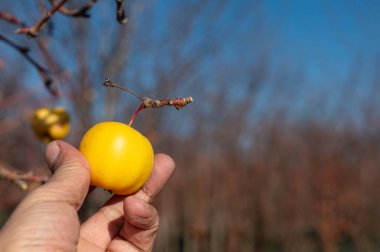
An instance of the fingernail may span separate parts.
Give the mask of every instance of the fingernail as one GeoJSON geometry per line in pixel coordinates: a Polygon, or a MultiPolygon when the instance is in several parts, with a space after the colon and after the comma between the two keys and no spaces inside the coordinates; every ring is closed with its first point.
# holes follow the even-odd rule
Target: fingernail
{"type": "Polygon", "coordinates": [[[50,169],[54,169],[53,167],[56,160],[60,153],[60,147],[58,143],[58,141],[54,141],[50,143],[49,143],[46,149],[45,154],[46,161],[50,169]]]}

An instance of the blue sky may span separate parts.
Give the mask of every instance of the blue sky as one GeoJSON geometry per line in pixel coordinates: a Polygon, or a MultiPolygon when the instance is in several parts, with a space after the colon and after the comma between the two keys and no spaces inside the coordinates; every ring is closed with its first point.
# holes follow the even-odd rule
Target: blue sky
{"type": "MultiPolygon", "coordinates": [[[[305,99],[299,99],[286,93],[289,87],[295,86],[300,95],[318,103],[322,96],[324,107],[334,107],[339,100],[340,91],[349,84],[365,99],[371,89],[371,83],[377,81],[375,64],[380,54],[380,1],[347,1],[343,0],[327,1],[308,0],[268,1],[237,0],[226,1],[225,7],[220,0],[203,2],[199,1],[166,0],[154,1],[134,1],[131,9],[130,22],[137,26],[130,36],[132,48],[131,57],[125,67],[124,82],[135,83],[136,87],[154,85],[158,78],[155,74],[155,69],[168,67],[167,72],[175,71],[178,65],[170,65],[172,57],[181,54],[185,59],[202,49],[203,55],[198,67],[193,69],[195,75],[203,78],[191,80],[181,84],[184,90],[191,90],[194,81],[203,81],[205,91],[212,91],[215,85],[231,85],[226,91],[235,96],[240,92],[244,96],[245,89],[235,87],[247,85],[252,77],[252,70],[265,58],[270,69],[266,80],[267,84],[259,98],[263,101],[261,105],[265,111],[266,101],[274,99],[294,110],[305,108],[305,99]],[[187,24],[185,19],[193,7],[200,14],[196,18],[194,29],[181,43],[175,44],[178,34],[187,24]],[[137,72],[142,72],[141,76],[132,77],[137,72]],[[218,73],[222,68],[223,76],[218,73]],[[139,49],[142,42],[145,47],[139,49]]],[[[101,46],[107,46],[107,38],[112,39],[115,34],[114,6],[108,1],[99,1],[91,11],[92,17],[88,22],[94,27],[89,48],[89,60],[96,63],[99,58],[97,52],[101,46]]],[[[55,36],[61,40],[70,38],[70,30],[65,22],[67,17],[55,16],[55,36]]],[[[67,67],[76,70],[77,62],[69,62],[76,57],[58,47],[54,49],[67,67]]],[[[0,59],[16,52],[0,43],[0,59]]],[[[8,1],[0,0],[0,6],[13,6],[8,1]]],[[[22,11],[19,6],[10,11],[22,11]]],[[[38,76],[31,70],[32,75],[38,80],[38,76]]]]}
{"type": "MultiPolygon", "coordinates": [[[[285,10],[279,41],[281,45],[279,53],[286,54],[286,50],[294,56],[299,57],[298,61],[306,62],[310,72],[313,78],[317,78],[321,74],[329,72],[329,68],[337,70],[342,75],[346,74],[357,57],[363,57],[369,60],[380,53],[380,31],[378,27],[380,20],[378,13],[380,10],[380,1],[335,1],[306,1],[296,0],[289,3],[285,10]]],[[[268,7],[270,11],[273,7],[273,5],[268,7]]]]}

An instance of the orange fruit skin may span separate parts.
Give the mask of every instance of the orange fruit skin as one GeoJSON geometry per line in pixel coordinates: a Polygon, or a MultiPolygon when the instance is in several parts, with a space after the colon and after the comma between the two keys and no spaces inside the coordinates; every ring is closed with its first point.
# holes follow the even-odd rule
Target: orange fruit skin
{"type": "Polygon", "coordinates": [[[128,195],[134,193],[142,187],[149,177],[152,171],[154,155],[152,146],[148,139],[136,130],[125,124],[118,122],[101,122],[89,129],[83,137],[79,147],[79,149],[89,162],[91,173],[91,185],[98,186],[111,191],[116,194],[123,195],[128,195]]]}

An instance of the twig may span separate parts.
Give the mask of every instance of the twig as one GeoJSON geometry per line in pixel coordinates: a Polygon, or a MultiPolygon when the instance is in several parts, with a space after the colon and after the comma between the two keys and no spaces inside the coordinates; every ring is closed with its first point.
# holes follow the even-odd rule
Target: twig
{"type": "Polygon", "coordinates": [[[16,25],[25,26],[25,23],[11,14],[6,12],[0,12],[0,19],[2,19],[8,22],[16,25]]]}
{"type": "Polygon", "coordinates": [[[38,47],[39,48],[43,58],[44,58],[51,71],[51,75],[56,77],[49,87],[50,88],[49,90],[52,95],[56,97],[60,95],[60,71],[59,67],[54,60],[54,58],[49,51],[47,47],[44,39],[40,37],[39,36],[36,40],[38,47]]]}
{"type": "Polygon", "coordinates": [[[32,172],[22,173],[24,174],[17,173],[11,169],[6,165],[2,163],[0,163],[0,179],[5,179],[14,183],[24,190],[27,190],[29,187],[28,183],[33,182],[42,183],[46,182],[48,178],[45,176],[34,176],[32,172]]]}
{"type": "Polygon", "coordinates": [[[173,106],[178,110],[192,102],[193,102],[193,98],[191,97],[178,98],[168,99],[165,98],[161,99],[154,99],[147,97],[143,97],[136,94],[132,91],[130,89],[124,88],[114,83],[110,80],[107,77],[104,82],[104,86],[117,88],[132,94],[142,102],[135,112],[130,121],[129,124],[131,126],[138,113],[142,110],[146,108],[160,108],[166,106],[173,106]]]}
{"type": "Polygon", "coordinates": [[[130,93],[136,97],[141,101],[144,102],[144,97],[142,97],[138,95],[131,90],[130,89],[119,86],[111,81],[110,79],[106,78],[103,84],[104,86],[109,87],[113,87],[118,88],[122,90],[130,93]]]}
{"type": "MultiPolygon", "coordinates": [[[[0,34],[0,40],[2,40],[6,43],[20,52],[38,71],[40,76],[43,81],[45,86],[51,94],[55,97],[59,97],[59,85],[53,82],[52,78],[50,78],[49,70],[43,67],[27,54],[29,52],[29,48],[25,47],[19,46],[10,40],[0,34]]],[[[46,60],[48,64],[52,69],[52,74],[57,74],[57,67],[47,49],[42,38],[38,38],[37,41],[38,47],[41,49],[43,56],[46,60]]],[[[14,16],[10,13],[0,12],[0,19],[3,19],[13,24],[19,25],[21,27],[26,27],[27,24],[14,16]]],[[[46,12],[45,6],[44,6],[42,1],[38,1],[38,5],[41,12],[42,13],[46,12]]],[[[1,60],[0,65],[0,71],[4,64],[1,60]]]]}
{"type": "Polygon", "coordinates": [[[56,98],[59,94],[58,89],[54,87],[53,82],[53,81],[50,77],[49,71],[43,67],[34,59],[29,55],[29,48],[18,45],[14,42],[10,40],[6,37],[1,34],[0,35],[0,40],[4,41],[6,44],[12,47],[22,54],[22,56],[36,68],[40,76],[49,92],[56,98]]]}
{"type": "Polygon", "coordinates": [[[61,8],[67,1],[68,0],[62,0],[57,4],[53,5],[51,9],[43,15],[42,15],[40,19],[34,26],[30,27],[25,27],[17,29],[16,32],[18,34],[24,33],[31,37],[36,37],[38,33],[49,19],[53,16],[55,12],[61,8]]]}
{"type": "MultiPolygon", "coordinates": [[[[87,3],[80,7],[75,9],[70,9],[63,6],[59,9],[60,12],[65,15],[75,17],[82,17],[86,18],[90,17],[90,14],[88,12],[93,6],[97,1],[98,0],[91,0],[87,2],[87,3]]],[[[56,3],[56,1],[54,0],[50,0],[51,5],[55,5],[56,3]]]]}
{"type": "Polygon", "coordinates": [[[128,19],[126,17],[123,5],[123,1],[125,0],[116,0],[116,10],[117,20],[120,24],[124,24],[128,22],[128,19]]]}

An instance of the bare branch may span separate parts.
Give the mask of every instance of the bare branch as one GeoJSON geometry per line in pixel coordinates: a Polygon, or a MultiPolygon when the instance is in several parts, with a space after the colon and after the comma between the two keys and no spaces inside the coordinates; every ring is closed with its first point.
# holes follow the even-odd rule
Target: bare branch
{"type": "Polygon", "coordinates": [[[114,83],[110,80],[107,78],[106,78],[103,84],[104,86],[109,87],[113,87],[118,88],[124,91],[128,92],[136,97],[141,101],[144,102],[144,97],[142,97],[138,95],[131,90],[127,88],[124,88],[114,83]]]}
{"type": "Polygon", "coordinates": [[[31,37],[36,37],[38,33],[43,27],[49,19],[53,16],[55,12],[61,8],[67,1],[68,0],[62,0],[57,4],[53,5],[51,9],[43,15],[42,16],[38,22],[33,26],[29,27],[25,27],[17,29],[16,32],[18,34],[24,33],[31,37]]]}
{"type": "MultiPolygon", "coordinates": [[[[43,67],[39,64],[32,58],[28,55],[29,51],[29,48],[20,46],[10,40],[4,36],[0,34],[0,40],[2,40],[7,44],[19,51],[38,71],[40,76],[44,83],[44,84],[51,94],[55,97],[59,95],[59,89],[57,83],[53,83],[53,81],[50,75],[49,70],[43,67]]],[[[43,56],[48,64],[52,69],[53,74],[57,74],[57,67],[48,51],[44,42],[42,38],[37,38],[37,44],[41,51],[43,56]]],[[[0,12],[0,18],[13,24],[18,25],[24,28],[27,27],[27,24],[9,13],[4,12],[0,12]]],[[[46,9],[42,1],[38,1],[38,6],[41,12],[41,13],[45,13],[46,9]]],[[[1,69],[3,64],[0,64],[0,71],[1,69]]]]}
{"type": "Polygon", "coordinates": [[[112,87],[117,88],[132,94],[133,95],[138,98],[142,102],[138,108],[135,112],[129,123],[129,125],[131,125],[139,112],[144,109],[147,108],[160,108],[166,106],[173,106],[178,110],[192,102],[193,102],[193,98],[191,97],[177,98],[168,99],[164,98],[160,99],[154,99],[147,97],[143,97],[136,94],[132,91],[130,89],[124,88],[114,83],[110,80],[107,77],[103,85],[107,87],[112,87]]]}
{"type": "MultiPolygon", "coordinates": [[[[90,0],[84,5],[78,8],[74,9],[67,8],[63,6],[59,9],[60,12],[65,15],[75,17],[82,17],[86,18],[90,17],[90,14],[88,12],[93,6],[97,1],[98,0],[90,0]]],[[[53,6],[57,3],[56,2],[55,0],[50,0],[50,2],[53,6]]]]}
{"type": "Polygon", "coordinates": [[[126,18],[124,9],[123,4],[124,0],[116,0],[116,6],[117,4],[116,8],[117,20],[120,24],[124,24],[128,22],[128,19],[126,18]]]}
{"type": "Polygon", "coordinates": [[[8,22],[16,25],[25,26],[25,23],[11,14],[6,12],[0,12],[0,19],[2,19],[8,22]]]}
{"type": "Polygon", "coordinates": [[[35,182],[39,183],[43,183],[47,181],[48,178],[45,176],[35,176],[32,172],[22,173],[24,174],[17,173],[12,170],[15,170],[11,168],[7,165],[3,163],[0,163],[0,179],[4,179],[12,182],[19,186],[22,190],[27,190],[29,187],[28,183],[35,182]]]}
{"type": "Polygon", "coordinates": [[[22,54],[23,57],[36,68],[38,72],[46,87],[51,94],[56,97],[60,94],[57,88],[53,85],[53,81],[50,77],[49,71],[38,63],[38,62],[29,55],[29,48],[18,45],[14,42],[10,40],[6,37],[1,34],[0,35],[0,40],[4,41],[5,43],[15,49],[22,54]]]}

